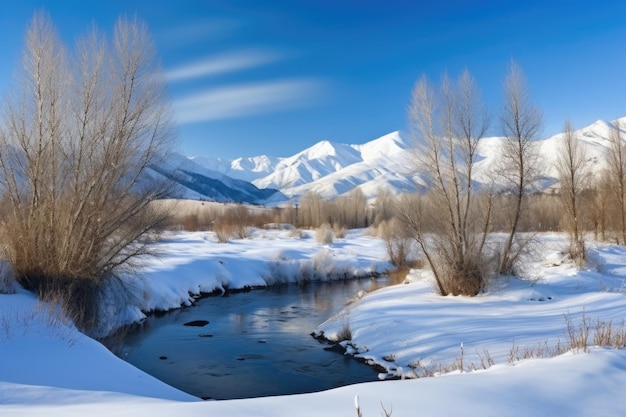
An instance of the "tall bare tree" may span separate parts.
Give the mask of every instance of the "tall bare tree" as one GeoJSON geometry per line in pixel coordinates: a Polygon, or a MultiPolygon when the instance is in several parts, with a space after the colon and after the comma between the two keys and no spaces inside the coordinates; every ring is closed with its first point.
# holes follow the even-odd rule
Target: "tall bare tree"
{"type": "Polygon", "coordinates": [[[538,155],[535,141],[539,139],[542,123],[542,114],[539,108],[532,103],[526,84],[526,80],[522,70],[515,62],[511,62],[504,83],[504,101],[500,119],[503,135],[506,139],[502,155],[500,172],[514,201],[514,207],[511,219],[509,232],[502,251],[499,269],[500,274],[508,274],[512,272],[515,263],[528,241],[518,239],[519,228],[526,206],[526,197],[537,176],[537,167],[538,155]]]}
{"type": "Polygon", "coordinates": [[[21,284],[45,297],[59,297],[77,312],[78,325],[88,324],[101,284],[134,264],[148,249],[146,236],[165,217],[150,204],[168,191],[166,185],[146,175],[149,167],[160,162],[172,145],[173,133],[163,81],[147,27],[137,20],[119,19],[115,26],[111,43],[95,29],[77,43],[74,55],[67,53],[46,13],[38,12],[27,31],[22,71],[18,86],[4,104],[0,126],[0,187],[3,205],[2,240],[21,284]]]}
{"type": "Polygon", "coordinates": [[[338,200],[338,208],[341,213],[343,218],[340,223],[349,229],[367,227],[367,200],[360,187],[356,187],[347,193],[338,200]]]}
{"type": "Polygon", "coordinates": [[[582,145],[574,133],[571,123],[568,119],[565,124],[556,166],[559,174],[561,199],[565,210],[565,225],[570,237],[570,255],[578,264],[582,264],[586,258],[582,218],[584,207],[582,203],[582,193],[589,187],[591,171],[590,166],[582,145]]]}
{"type": "Polygon", "coordinates": [[[612,197],[616,204],[620,221],[621,244],[626,243],[626,143],[624,140],[620,120],[614,121],[614,129],[611,130],[609,139],[610,143],[608,155],[607,178],[612,197]]]}
{"type": "Polygon", "coordinates": [[[424,76],[414,87],[409,116],[417,146],[416,150],[420,172],[429,180],[430,192],[423,198],[404,198],[399,205],[399,217],[411,231],[435,276],[439,292],[443,294],[458,294],[475,295],[482,289],[486,273],[484,247],[489,220],[476,216],[476,192],[473,187],[473,176],[479,142],[486,133],[489,121],[487,110],[480,97],[480,92],[467,69],[454,83],[445,74],[438,89],[433,88],[424,76]]]}
{"type": "Polygon", "coordinates": [[[373,209],[374,213],[373,225],[378,226],[381,222],[386,221],[390,221],[394,216],[395,197],[391,190],[385,187],[380,187],[377,191],[373,209]]]}

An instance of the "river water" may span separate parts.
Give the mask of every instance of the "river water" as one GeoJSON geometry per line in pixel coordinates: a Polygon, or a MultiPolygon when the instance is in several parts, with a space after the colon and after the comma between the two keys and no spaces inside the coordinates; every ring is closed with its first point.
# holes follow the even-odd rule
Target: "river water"
{"type": "Polygon", "coordinates": [[[348,299],[353,299],[360,290],[369,291],[389,284],[389,278],[379,278],[328,283],[314,282],[303,285],[284,285],[242,293],[204,298],[191,307],[172,311],[163,315],[149,317],[142,327],[127,334],[120,352],[121,356],[135,366],[171,385],[198,397],[217,399],[232,399],[314,392],[350,384],[377,380],[377,373],[373,368],[350,357],[328,350],[329,346],[314,339],[310,334],[318,325],[343,309],[348,299]],[[210,322],[202,327],[184,326],[193,320],[204,320],[210,322]]]}

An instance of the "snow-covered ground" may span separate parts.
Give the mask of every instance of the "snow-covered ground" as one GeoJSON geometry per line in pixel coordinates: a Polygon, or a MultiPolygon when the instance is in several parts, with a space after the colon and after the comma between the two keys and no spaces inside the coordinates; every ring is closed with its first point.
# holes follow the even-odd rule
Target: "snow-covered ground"
{"type": "MultiPolygon", "coordinates": [[[[592,248],[590,266],[579,272],[557,254],[566,245],[560,236],[543,236],[542,260],[529,268],[527,280],[505,279],[493,284],[486,293],[476,297],[440,297],[432,293],[432,283],[421,273],[413,273],[409,283],[371,293],[319,327],[329,338],[348,324],[351,332],[353,352],[387,367],[387,375],[410,375],[418,364],[425,366],[447,365],[459,359],[462,342],[465,373],[455,372],[436,377],[355,385],[313,394],[226,401],[201,401],[166,385],[112,355],[107,349],[80,333],[51,307],[39,304],[32,295],[20,290],[11,295],[0,295],[0,415],[13,416],[159,416],[164,415],[294,416],[355,416],[354,401],[357,395],[364,416],[381,415],[381,402],[394,417],[422,415],[509,416],[548,415],[579,416],[614,416],[626,414],[626,349],[592,348],[588,354],[570,352],[550,359],[527,359],[511,364],[508,359],[513,346],[523,349],[566,340],[566,315],[577,326],[583,312],[590,321],[611,320],[618,328],[626,316],[626,248],[614,246],[592,248]],[[479,369],[480,356],[488,353],[496,364],[488,369],[469,372],[472,363],[479,369]]],[[[347,272],[360,274],[387,268],[382,242],[355,232],[329,246],[320,246],[308,231],[303,238],[290,236],[288,231],[256,231],[253,238],[218,245],[210,233],[184,233],[172,235],[161,244],[162,256],[146,265],[124,310],[109,309],[107,314],[118,314],[120,322],[141,318],[143,310],[171,308],[193,301],[188,292],[265,285],[275,279],[294,282],[304,272],[309,279],[322,279],[327,272],[337,279],[347,272]]]]}

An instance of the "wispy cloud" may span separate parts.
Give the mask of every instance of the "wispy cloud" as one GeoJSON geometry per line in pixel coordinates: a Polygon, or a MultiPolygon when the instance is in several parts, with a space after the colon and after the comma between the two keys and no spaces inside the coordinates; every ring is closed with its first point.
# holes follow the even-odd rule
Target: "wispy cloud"
{"type": "Polygon", "coordinates": [[[301,107],[317,104],[328,84],[324,81],[313,79],[292,79],[233,86],[211,89],[173,101],[173,106],[179,123],[183,124],[235,118],[283,110],[288,108],[301,107]]]}
{"type": "Polygon", "coordinates": [[[157,37],[159,41],[159,45],[168,48],[178,48],[191,45],[209,40],[218,41],[230,35],[240,28],[242,23],[234,19],[218,18],[210,18],[208,19],[201,19],[194,21],[185,21],[184,24],[180,24],[173,27],[166,28],[157,33],[157,37]]]}
{"type": "Polygon", "coordinates": [[[190,63],[171,69],[165,73],[166,80],[170,82],[183,81],[203,77],[244,70],[256,67],[274,62],[282,58],[280,54],[272,51],[254,50],[232,52],[208,58],[190,63]]]}

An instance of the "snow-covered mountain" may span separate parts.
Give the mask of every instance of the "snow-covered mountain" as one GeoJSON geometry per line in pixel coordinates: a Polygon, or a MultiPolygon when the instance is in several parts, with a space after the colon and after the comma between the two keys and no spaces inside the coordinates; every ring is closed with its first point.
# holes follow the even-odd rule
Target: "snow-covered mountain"
{"type": "Polygon", "coordinates": [[[266,188],[261,189],[247,181],[230,177],[216,170],[212,170],[198,164],[185,156],[174,153],[166,163],[151,168],[152,175],[159,176],[165,176],[176,183],[171,197],[207,200],[223,202],[237,202],[255,204],[267,204],[283,201],[288,198],[278,190],[266,188]]]}
{"type": "MultiPolygon", "coordinates": [[[[190,158],[191,161],[207,170],[237,179],[251,182],[260,189],[277,189],[290,198],[296,198],[312,191],[328,198],[334,198],[359,187],[368,199],[373,199],[380,188],[388,188],[392,193],[423,191],[428,187],[426,181],[416,173],[416,156],[409,136],[396,131],[361,145],[350,145],[326,141],[322,141],[292,156],[282,158],[263,156],[230,160],[213,158],[190,158]]],[[[615,122],[600,120],[575,132],[589,158],[595,166],[596,171],[604,166],[604,156],[608,149],[611,131],[615,129],[615,122]]],[[[556,165],[562,133],[536,142],[539,156],[539,180],[535,186],[540,190],[545,190],[558,184],[556,165]]],[[[478,185],[492,183],[492,173],[505,142],[502,137],[489,137],[481,140],[474,177],[478,185]]],[[[621,126],[626,126],[626,117],[619,120],[621,126]]]]}
{"type": "MultiPolygon", "coordinates": [[[[626,117],[612,122],[599,120],[588,126],[574,131],[574,135],[581,146],[586,158],[590,163],[590,168],[593,173],[598,173],[606,167],[606,155],[610,148],[611,135],[616,129],[616,122],[619,122],[622,137],[626,139],[626,117]]],[[[559,186],[557,163],[559,157],[562,153],[563,132],[555,135],[536,142],[538,159],[538,180],[535,186],[538,191],[546,191],[559,186]]],[[[476,164],[475,173],[475,179],[480,184],[487,184],[494,178],[492,174],[498,158],[502,151],[504,144],[504,137],[490,137],[482,140],[478,150],[479,160],[476,164]]],[[[496,184],[499,178],[495,176],[496,184]]]]}
{"type": "Polygon", "coordinates": [[[208,169],[214,169],[234,178],[249,180],[257,187],[262,188],[278,189],[288,197],[299,197],[310,191],[319,192],[323,197],[332,198],[350,191],[359,186],[368,198],[374,198],[379,187],[384,186],[395,192],[414,191],[423,187],[423,183],[412,172],[411,154],[409,142],[397,131],[362,145],[350,145],[326,141],[322,141],[290,157],[278,158],[263,156],[248,158],[239,158],[231,161],[213,158],[192,158],[192,160],[208,169]]]}

